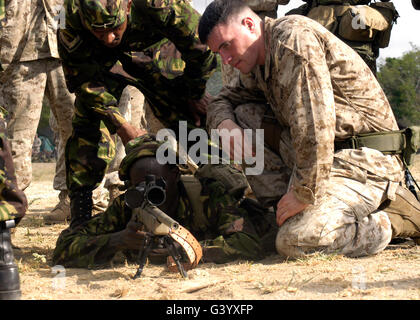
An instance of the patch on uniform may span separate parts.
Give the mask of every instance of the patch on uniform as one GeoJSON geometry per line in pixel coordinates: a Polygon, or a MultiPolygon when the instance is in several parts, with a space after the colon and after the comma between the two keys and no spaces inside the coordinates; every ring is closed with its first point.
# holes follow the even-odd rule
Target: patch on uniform
{"type": "Polygon", "coordinates": [[[76,37],[68,32],[64,29],[59,30],[59,39],[60,41],[68,52],[72,52],[76,50],[80,45],[83,41],[78,34],[76,37]]]}

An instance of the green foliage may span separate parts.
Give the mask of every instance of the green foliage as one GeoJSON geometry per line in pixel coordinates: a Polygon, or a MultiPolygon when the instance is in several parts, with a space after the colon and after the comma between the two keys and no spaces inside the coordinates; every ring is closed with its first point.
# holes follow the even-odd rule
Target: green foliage
{"type": "Polygon", "coordinates": [[[378,79],[387,96],[396,117],[399,123],[404,126],[415,125],[420,125],[420,49],[412,44],[412,50],[406,53],[400,58],[387,58],[380,68],[378,75],[378,79]]]}

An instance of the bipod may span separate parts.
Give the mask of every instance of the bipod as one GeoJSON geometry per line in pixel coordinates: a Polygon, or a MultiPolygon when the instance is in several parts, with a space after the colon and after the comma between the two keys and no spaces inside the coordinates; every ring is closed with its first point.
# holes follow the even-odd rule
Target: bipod
{"type": "Polygon", "coordinates": [[[178,251],[174,244],[174,240],[169,236],[146,236],[144,243],[143,248],[139,254],[138,258],[138,262],[139,266],[136,273],[132,279],[136,279],[140,277],[142,273],[148,257],[152,249],[154,244],[157,243],[162,245],[166,248],[173,259],[180,273],[183,278],[187,278],[187,273],[181,262],[182,257],[178,251]]]}

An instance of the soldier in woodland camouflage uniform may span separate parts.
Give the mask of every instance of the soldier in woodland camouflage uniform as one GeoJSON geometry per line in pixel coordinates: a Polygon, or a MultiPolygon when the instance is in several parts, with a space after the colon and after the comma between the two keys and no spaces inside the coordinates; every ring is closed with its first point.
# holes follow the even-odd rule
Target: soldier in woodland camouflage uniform
{"type": "Polygon", "coordinates": [[[25,1],[11,0],[6,2],[6,13],[1,41],[1,51],[0,56],[4,71],[1,79],[4,105],[8,112],[8,134],[11,144],[13,159],[17,175],[17,181],[19,188],[23,190],[29,186],[32,178],[31,152],[33,143],[40,117],[44,95],[48,98],[51,110],[58,123],[58,132],[59,138],[57,163],[53,186],[55,190],[60,190],[59,203],[52,211],[53,215],[63,211],[69,211],[68,201],[66,205],[67,190],[65,180],[65,171],[64,150],[66,141],[71,133],[71,121],[73,114],[73,106],[74,98],[67,90],[57,48],[56,34],[59,14],[64,0],[33,0],[25,1]]]}
{"type": "MultiPolygon", "coordinates": [[[[14,261],[14,256],[11,241],[10,229],[16,226],[25,214],[28,205],[25,195],[17,186],[10,146],[6,136],[6,123],[4,119],[4,109],[0,106],[0,300],[19,299],[21,294],[20,289],[20,285],[18,269],[14,261]]],[[[3,3],[0,0],[0,17],[2,8],[3,3]]]]}
{"type": "Polygon", "coordinates": [[[111,134],[117,133],[125,144],[131,139],[146,132],[131,125],[121,116],[117,106],[122,90],[129,84],[138,88],[144,95],[156,117],[162,122],[164,126],[178,132],[179,120],[187,120],[190,127],[204,126],[204,113],[209,96],[204,95],[206,82],[216,66],[216,58],[199,40],[195,33],[200,15],[186,2],[182,0],[153,1],[149,0],[67,0],[66,5],[66,28],[59,31],[59,49],[63,64],[69,90],[76,93],[76,115],[73,121],[73,133],[66,148],[67,185],[70,191],[72,223],[88,219],[91,215],[91,194],[101,181],[109,164],[115,153],[114,142],[109,138],[111,134]],[[163,72],[169,69],[170,73],[163,72]]]}
{"type": "MultiPolygon", "coordinates": [[[[267,16],[273,18],[277,18],[277,11],[278,5],[287,5],[290,0],[244,0],[245,3],[255,12],[259,15],[262,19],[267,16]]],[[[227,64],[222,64],[221,68],[222,72],[222,81],[224,85],[233,85],[237,78],[239,77],[239,71],[231,66],[227,64]]]]}
{"type": "MultiPolygon", "coordinates": [[[[222,263],[240,258],[256,260],[275,252],[274,241],[277,231],[273,212],[270,221],[268,212],[251,201],[242,199],[246,184],[245,177],[237,170],[231,174],[245,180],[239,183],[243,187],[229,194],[223,181],[209,175],[199,169],[196,174],[197,179],[193,180],[191,174],[185,180],[185,175],[180,173],[176,165],[159,165],[155,157],[156,151],[161,144],[148,134],[130,141],[126,146],[127,155],[122,162],[119,172],[121,180],[130,180],[131,186],[141,182],[135,180],[139,170],[144,170],[144,175],[151,174],[161,177],[166,181],[166,203],[158,207],[188,230],[201,242],[203,250],[203,262],[222,263]],[[194,198],[190,194],[202,189],[194,198]]],[[[92,267],[109,263],[117,252],[122,251],[130,258],[130,253],[138,252],[143,246],[144,232],[141,224],[136,223],[132,211],[124,202],[124,195],[120,195],[105,212],[95,216],[78,227],[65,229],[59,237],[53,256],[53,263],[71,267],[92,267]]],[[[158,250],[155,254],[166,255],[158,250]]]]}
{"type": "MultiPolygon", "coordinates": [[[[122,95],[119,102],[119,111],[130,124],[140,129],[144,129],[151,133],[156,134],[158,130],[164,128],[160,121],[155,117],[143,95],[136,87],[131,86],[127,86],[123,91],[122,95]]],[[[111,162],[105,176],[104,186],[109,192],[109,203],[111,203],[118,195],[122,193],[120,189],[123,185],[123,182],[119,179],[118,174],[119,166],[125,155],[124,145],[119,137],[116,134],[116,154],[114,158],[111,162]]]]}
{"type": "MultiPolygon", "coordinates": [[[[275,20],[267,18],[263,21],[247,7],[235,0],[225,1],[215,0],[204,12],[199,25],[200,39],[209,46],[212,51],[220,54],[223,62],[236,66],[241,72],[241,80],[237,87],[225,87],[209,106],[207,122],[209,129],[258,128],[275,128],[270,132],[265,132],[266,151],[264,172],[259,176],[248,176],[248,180],[259,201],[266,206],[275,205],[279,229],[275,245],[279,253],[291,257],[297,257],[317,251],[341,253],[353,257],[374,254],[384,249],[393,237],[398,236],[395,225],[391,224],[393,214],[378,210],[379,206],[386,200],[397,200],[401,190],[408,190],[400,185],[403,178],[403,164],[398,155],[386,155],[372,148],[340,147],[339,142],[359,133],[386,132],[399,129],[384,92],[368,67],[354,51],[316,22],[303,16],[288,16],[275,20]],[[218,20],[220,15],[213,16],[215,11],[224,11],[231,20],[218,20]]],[[[420,216],[418,212],[413,218],[414,230],[410,237],[419,238],[420,216]]],[[[404,219],[410,216],[407,212],[399,215],[404,219]]]]}

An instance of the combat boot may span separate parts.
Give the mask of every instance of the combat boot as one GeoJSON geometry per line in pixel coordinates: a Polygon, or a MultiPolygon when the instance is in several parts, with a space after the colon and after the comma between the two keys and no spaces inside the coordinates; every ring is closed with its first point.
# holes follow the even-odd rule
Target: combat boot
{"type": "Polygon", "coordinates": [[[15,226],[14,220],[0,222],[0,300],[15,300],[20,299],[21,296],[19,275],[17,266],[14,262],[14,256],[12,247],[11,243],[10,228],[15,226]]]}
{"type": "Polygon", "coordinates": [[[70,207],[71,217],[70,228],[73,229],[91,219],[92,215],[93,204],[92,195],[92,189],[82,188],[70,194],[70,207]]]}
{"type": "Polygon", "coordinates": [[[420,244],[420,203],[416,198],[413,193],[406,188],[401,186],[399,186],[396,193],[396,199],[393,201],[389,201],[380,207],[381,209],[386,212],[391,222],[392,232],[392,238],[410,238],[414,240],[416,244],[420,244]]]}
{"type": "Polygon", "coordinates": [[[47,214],[43,217],[45,223],[48,224],[52,224],[63,223],[69,220],[70,220],[70,201],[68,195],[68,191],[66,190],[62,190],[59,195],[59,202],[52,211],[47,214]]]}

